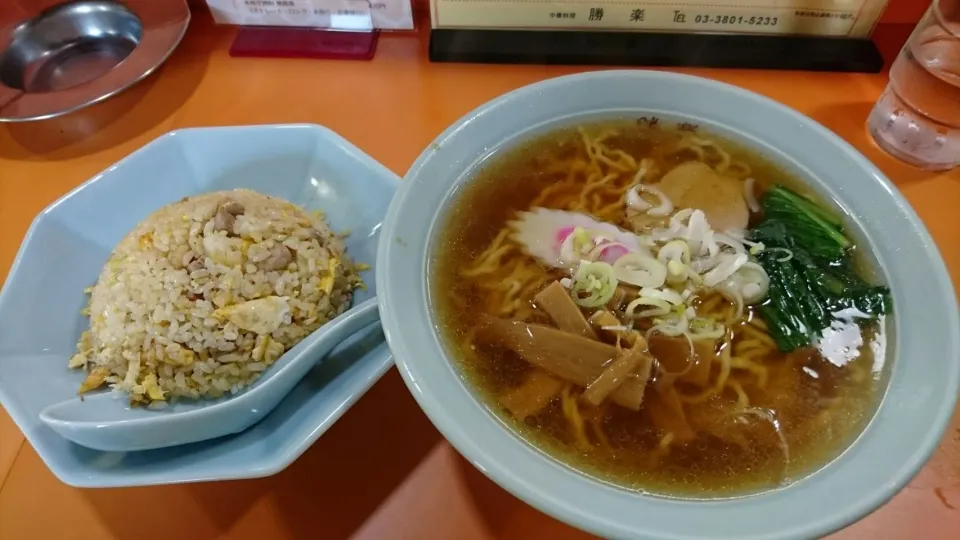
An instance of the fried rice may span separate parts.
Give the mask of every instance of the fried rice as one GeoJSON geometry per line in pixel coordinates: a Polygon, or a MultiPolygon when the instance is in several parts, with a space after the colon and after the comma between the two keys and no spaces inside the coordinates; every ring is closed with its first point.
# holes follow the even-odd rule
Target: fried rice
{"type": "Polygon", "coordinates": [[[79,393],[106,386],[129,393],[131,403],[159,407],[179,398],[219,397],[245,388],[284,353],[317,328],[348,309],[354,289],[363,286],[353,262],[347,257],[342,238],[333,232],[320,213],[312,214],[286,201],[245,189],[198,195],[164,207],[135,227],[114,249],[90,293],[89,307],[90,327],[82,335],[68,366],[88,371],[79,393]]]}

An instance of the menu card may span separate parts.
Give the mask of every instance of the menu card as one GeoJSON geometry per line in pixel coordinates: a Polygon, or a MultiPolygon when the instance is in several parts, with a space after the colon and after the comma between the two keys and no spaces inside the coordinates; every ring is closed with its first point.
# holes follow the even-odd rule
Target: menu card
{"type": "Polygon", "coordinates": [[[414,25],[410,0],[206,0],[216,23],[257,26],[278,26],[324,28],[342,30],[366,30],[377,29],[396,30],[413,29],[414,25]]]}
{"type": "Polygon", "coordinates": [[[841,36],[861,38],[869,36],[889,0],[645,0],[430,0],[433,28],[486,28],[655,31],[670,32],[841,36]]]}

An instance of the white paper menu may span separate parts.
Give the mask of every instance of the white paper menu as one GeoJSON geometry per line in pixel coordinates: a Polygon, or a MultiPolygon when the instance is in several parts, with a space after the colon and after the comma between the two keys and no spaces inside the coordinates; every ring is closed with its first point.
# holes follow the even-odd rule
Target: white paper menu
{"type": "Polygon", "coordinates": [[[889,0],[560,0],[431,0],[431,15],[433,28],[503,28],[526,29],[617,30],[721,33],[783,34],[862,37],[869,36],[889,0]]]}
{"type": "Polygon", "coordinates": [[[344,30],[368,30],[372,28],[390,30],[414,29],[414,25],[410,0],[206,0],[216,22],[223,24],[262,26],[279,26],[325,28],[344,30]]]}

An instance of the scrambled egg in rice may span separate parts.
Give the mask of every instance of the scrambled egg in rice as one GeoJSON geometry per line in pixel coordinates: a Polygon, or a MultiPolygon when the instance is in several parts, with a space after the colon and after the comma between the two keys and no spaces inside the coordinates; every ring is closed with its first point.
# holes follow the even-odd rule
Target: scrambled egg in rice
{"type": "Polygon", "coordinates": [[[90,303],[84,314],[90,317],[90,328],[83,333],[68,366],[88,371],[79,393],[107,386],[129,393],[131,403],[162,407],[169,399],[215,397],[236,392],[253,381],[286,351],[323,324],[348,309],[355,289],[363,285],[340,237],[332,231],[320,212],[311,214],[286,201],[245,189],[194,196],[160,209],[137,226],[115,248],[90,292],[90,303]]]}

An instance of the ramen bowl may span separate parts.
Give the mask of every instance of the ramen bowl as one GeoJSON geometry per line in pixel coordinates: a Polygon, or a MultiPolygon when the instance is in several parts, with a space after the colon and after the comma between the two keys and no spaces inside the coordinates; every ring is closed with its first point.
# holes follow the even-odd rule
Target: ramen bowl
{"type": "Polygon", "coordinates": [[[441,134],[412,166],[391,205],[382,230],[385,240],[379,246],[377,278],[382,322],[400,372],[422,408],[453,446],[495,482],[535,507],[574,526],[607,538],[808,538],[821,536],[862,518],[900,490],[932,454],[952,414],[960,381],[960,324],[955,295],[944,264],[923,224],[893,185],[856,150],[816,122],[776,102],[732,86],[690,76],[644,71],[607,71],[552,79],[513,91],[474,110],[441,134]],[[882,401],[862,434],[837,457],[818,470],[786,486],[743,497],[716,499],[663,497],[625,489],[572,469],[521,438],[488,408],[439,333],[441,324],[431,302],[431,258],[452,203],[491,156],[561,127],[625,117],[701,128],[757,152],[803,181],[822,198],[842,209],[859,245],[866,245],[882,281],[890,285],[895,314],[885,357],[889,378],[882,401]]]}

